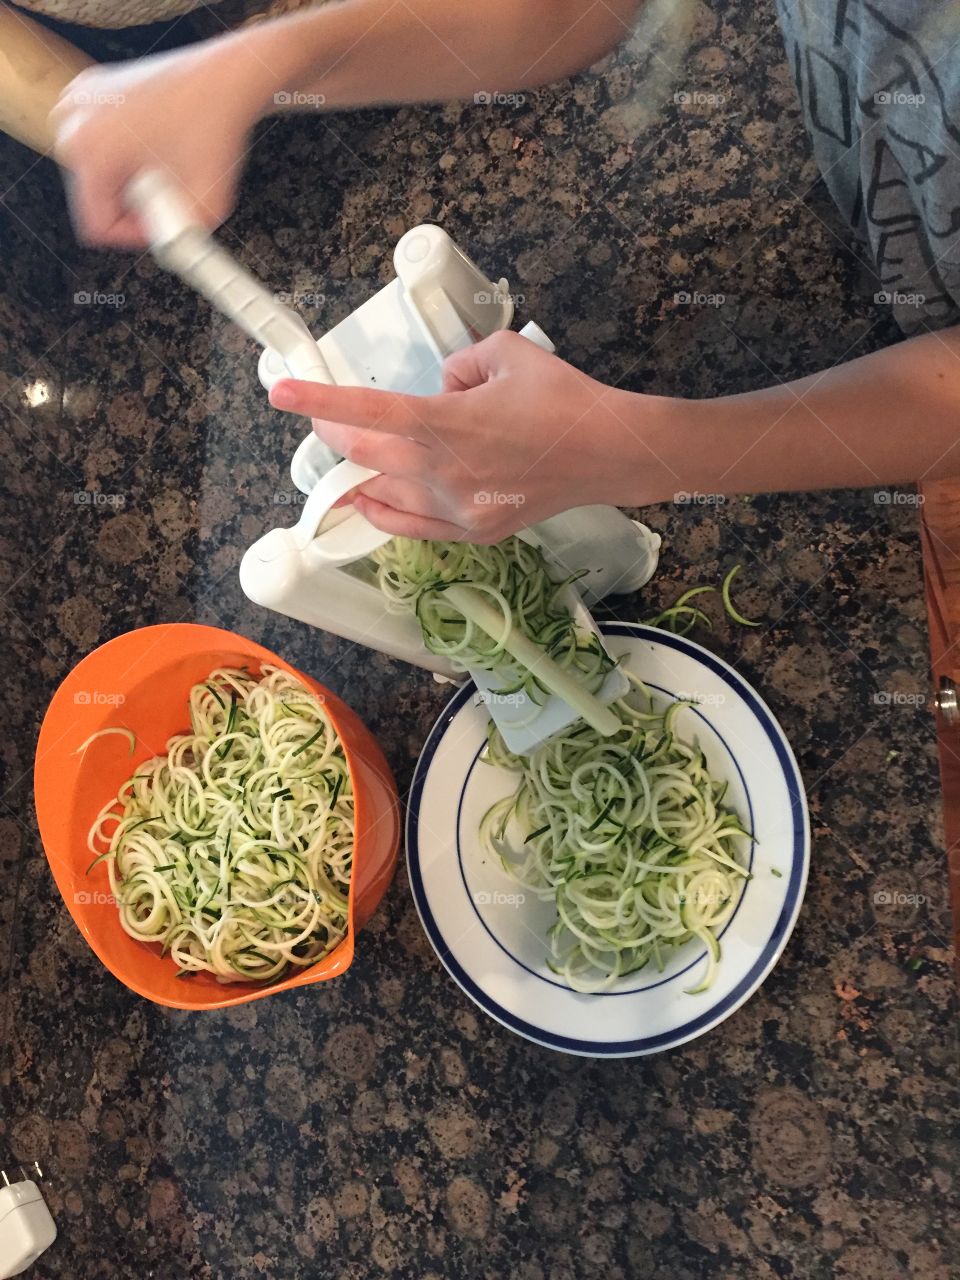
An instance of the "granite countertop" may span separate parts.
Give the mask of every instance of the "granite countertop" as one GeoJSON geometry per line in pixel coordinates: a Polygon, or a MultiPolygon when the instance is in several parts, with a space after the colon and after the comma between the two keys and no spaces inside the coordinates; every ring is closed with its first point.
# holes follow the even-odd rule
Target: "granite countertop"
{"type": "MultiPolygon", "coordinates": [[[[2,736],[0,1160],[41,1160],[61,1237],[31,1272],[42,1279],[336,1277],[720,1280],[949,1280],[957,1275],[953,999],[934,731],[922,698],[877,700],[876,694],[928,692],[928,662],[916,504],[852,492],[659,507],[644,515],[665,537],[662,571],[640,599],[618,600],[616,615],[635,619],[742,561],[741,607],[765,624],[751,633],[718,622],[707,642],[761,690],[792,740],[808,789],[815,838],[809,889],[796,932],[764,988],[722,1026],[684,1048],[646,1059],[605,1063],[565,1057],[522,1041],[482,1015],[448,978],[423,936],[401,868],[344,978],[225,1012],[194,1016],[150,1005],[119,985],[88,951],[56,892],[35,832],[30,771],[39,719],[58,681],[94,645],[131,627],[183,618],[229,627],[265,643],[342,694],[380,737],[405,794],[420,746],[446,695],[422,673],[250,605],[235,572],[242,549],[275,522],[301,426],[265,406],[251,344],[149,261],[74,246],[54,168],[9,143],[0,145],[4,279],[0,292],[4,494],[0,530],[6,731],[2,736]]],[[[505,274],[564,354],[596,375],[657,392],[713,396],[808,372],[896,340],[859,253],[850,247],[815,177],[771,6],[742,0],[697,10],[687,54],[632,44],[593,73],[513,104],[303,118],[265,125],[224,240],[272,286],[306,294],[309,320],[328,327],[389,278],[394,241],[417,221],[439,221],[491,275],[505,274]],[[724,295],[723,305],[677,306],[680,291],[724,295]]]]}

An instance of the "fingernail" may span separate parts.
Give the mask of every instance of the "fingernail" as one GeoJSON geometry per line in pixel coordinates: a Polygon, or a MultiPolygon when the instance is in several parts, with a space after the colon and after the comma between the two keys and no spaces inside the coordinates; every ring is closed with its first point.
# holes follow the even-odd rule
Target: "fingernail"
{"type": "Polygon", "coordinates": [[[289,382],[280,382],[273,387],[270,393],[270,401],[273,407],[280,409],[291,409],[296,405],[297,397],[294,387],[289,382]]]}

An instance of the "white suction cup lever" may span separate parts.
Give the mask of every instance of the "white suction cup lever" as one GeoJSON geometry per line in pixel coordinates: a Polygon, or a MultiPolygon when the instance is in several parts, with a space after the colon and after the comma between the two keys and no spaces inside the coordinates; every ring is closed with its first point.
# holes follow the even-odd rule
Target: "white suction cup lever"
{"type": "Polygon", "coordinates": [[[334,504],[354,488],[379,474],[349,461],[342,461],[330,470],[310,492],[300,518],[291,533],[300,551],[309,551],[311,559],[329,566],[339,566],[358,560],[386,543],[392,537],[371,524],[350,505],[334,509],[334,504]]]}

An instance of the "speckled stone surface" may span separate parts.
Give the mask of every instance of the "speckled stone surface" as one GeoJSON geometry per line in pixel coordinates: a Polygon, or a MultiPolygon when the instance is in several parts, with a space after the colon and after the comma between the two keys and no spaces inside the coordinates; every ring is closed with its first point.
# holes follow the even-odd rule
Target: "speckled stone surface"
{"type": "MultiPolygon", "coordinates": [[[[815,837],[810,885],[798,928],[765,987],[725,1024],[687,1047],[651,1059],[602,1063],[563,1057],[519,1040],[480,1014],[450,981],[422,936],[402,869],[343,979],[224,1013],[195,1016],[155,1008],[121,987],[90,954],[57,895],[36,835],[29,774],[38,723],[58,680],[95,644],[135,625],[190,618],[235,628],[275,649],[343,694],[381,738],[405,793],[419,748],[445,697],[423,674],[251,606],[240,594],[235,568],[244,546],[275,522],[300,424],[270,412],[256,382],[252,345],[149,262],[74,247],[53,168],[10,144],[0,146],[4,272],[0,293],[0,443],[4,478],[0,536],[5,731],[0,738],[0,936],[3,970],[0,1159],[41,1160],[61,1237],[32,1271],[44,1280],[294,1278],[713,1280],[951,1280],[958,1275],[954,1012],[934,733],[919,699],[876,701],[877,693],[926,694],[928,666],[915,507],[855,492],[648,510],[666,540],[662,571],[643,599],[617,601],[616,615],[635,619],[742,560],[741,607],[766,623],[749,633],[718,622],[709,644],[753,681],[782,721],[807,779],[815,837]],[[74,302],[79,293],[124,296],[115,305],[74,302]]],[[[440,221],[491,274],[505,273],[562,352],[597,375],[660,392],[710,396],[808,372],[895,340],[870,278],[815,182],[771,8],[745,2],[696,8],[686,57],[632,45],[592,73],[515,105],[367,113],[265,125],[225,240],[275,288],[323,293],[308,319],[329,326],[388,278],[394,240],[417,220],[440,221]],[[724,294],[723,306],[675,306],[675,292],[724,294]],[[677,105],[675,91],[715,96],[677,105]]]]}

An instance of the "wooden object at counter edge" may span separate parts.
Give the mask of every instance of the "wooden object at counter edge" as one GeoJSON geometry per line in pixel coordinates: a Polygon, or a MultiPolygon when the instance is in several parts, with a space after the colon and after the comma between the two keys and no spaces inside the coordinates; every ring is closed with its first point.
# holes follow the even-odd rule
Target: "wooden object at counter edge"
{"type": "MultiPolygon", "coordinates": [[[[921,536],[925,593],[929,628],[933,686],[937,689],[941,677],[946,676],[960,688],[960,478],[923,482],[918,488],[923,500],[921,511],[921,536]]],[[[960,723],[949,724],[937,713],[936,722],[940,764],[945,836],[952,911],[954,953],[960,974],[960,723]]]]}

